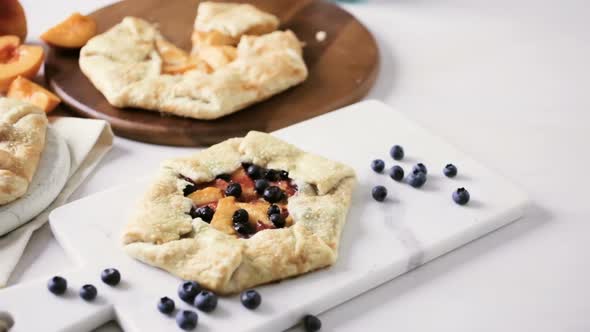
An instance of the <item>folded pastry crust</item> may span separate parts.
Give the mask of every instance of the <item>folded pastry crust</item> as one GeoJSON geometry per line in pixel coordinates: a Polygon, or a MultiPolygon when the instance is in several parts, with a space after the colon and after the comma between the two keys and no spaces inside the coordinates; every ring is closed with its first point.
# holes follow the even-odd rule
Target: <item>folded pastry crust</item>
{"type": "Polygon", "coordinates": [[[218,52],[209,52],[204,60],[199,58],[195,62],[205,61],[207,65],[195,64],[194,68],[179,75],[171,75],[174,71],[169,64],[163,61],[157,41],[164,39],[155,26],[139,18],[128,17],[108,31],[91,39],[80,51],[79,65],[82,71],[99,91],[103,94],[110,104],[117,107],[136,107],[199,119],[215,119],[242,109],[251,104],[261,101],[302,82],[307,77],[308,71],[302,58],[301,44],[291,31],[276,31],[266,35],[245,37],[239,42],[237,49],[218,52]],[[255,52],[250,48],[256,46],[261,51],[255,52]]]}
{"type": "Polygon", "coordinates": [[[340,236],[350,204],[352,192],[356,182],[354,172],[350,167],[303,151],[270,135],[258,132],[251,132],[243,138],[229,139],[191,157],[168,160],[163,164],[156,180],[140,202],[123,235],[124,248],[128,254],[146,263],[163,269],[183,279],[197,281],[207,288],[221,294],[230,294],[258,285],[295,276],[333,264],[337,259],[340,236]],[[192,219],[189,214],[193,202],[183,194],[183,190],[189,183],[183,177],[188,177],[196,183],[212,181],[219,174],[231,173],[240,167],[242,163],[252,163],[269,168],[286,170],[297,185],[299,191],[288,199],[288,210],[294,221],[291,227],[259,231],[247,239],[226,234],[199,218],[192,219]]]}
{"type": "Polygon", "coordinates": [[[48,122],[46,115],[41,109],[31,104],[13,99],[0,97],[0,205],[6,204],[24,195],[36,171],[45,143],[46,130],[48,122]]]}

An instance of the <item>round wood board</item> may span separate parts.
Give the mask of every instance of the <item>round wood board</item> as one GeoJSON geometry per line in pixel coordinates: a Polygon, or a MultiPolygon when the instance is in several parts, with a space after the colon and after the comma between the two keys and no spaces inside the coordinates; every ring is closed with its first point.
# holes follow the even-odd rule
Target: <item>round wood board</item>
{"type": "MultiPolygon", "coordinates": [[[[145,142],[168,145],[189,146],[199,146],[210,145],[231,137],[242,136],[250,130],[270,132],[331,111],[359,100],[367,93],[374,83],[379,65],[378,47],[371,33],[351,15],[336,5],[326,1],[316,0],[252,0],[247,2],[278,16],[281,22],[280,29],[292,29],[305,44],[304,58],[310,72],[306,81],[299,85],[245,109],[219,119],[207,121],[184,118],[152,111],[130,108],[121,109],[111,106],[103,96],[79,70],[77,52],[67,52],[51,49],[46,60],[45,71],[49,86],[74,112],[84,116],[108,121],[118,135],[145,142]],[[328,37],[321,43],[314,37],[318,31],[325,31],[328,37]]],[[[199,0],[127,0],[103,8],[89,15],[97,21],[100,34],[119,22],[126,16],[137,16],[158,24],[164,36],[185,50],[191,50],[190,38],[199,0]]]]}

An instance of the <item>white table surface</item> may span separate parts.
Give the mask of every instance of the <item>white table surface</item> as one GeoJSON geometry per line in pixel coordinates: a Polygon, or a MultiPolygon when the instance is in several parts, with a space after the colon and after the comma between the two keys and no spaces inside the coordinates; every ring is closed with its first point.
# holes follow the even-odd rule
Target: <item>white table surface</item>
{"type": "MultiPolygon", "coordinates": [[[[590,331],[590,206],[586,189],[590,187],[590,151],[587,146],[590,140],[590,4],[587,0],[383,0],[345,6],[373,31],[381,47],[382,67],[377,83],[369,96],[385,101],[523,187],[535,202],[527,217],[329,311],[320,315],[326,331],[590,331]]],[[[71,199],[76,199],[154,171],[161,159],[190,151],[186,149],[155,146],[117,138],[113,150],[71,199]]],[[[45,227],[35,234],[10,284],[57,273],[71,264],[53,237],[49,228],[45,227]]],[[[37,39],[40,33],[72,11],[89,12],[113,0],[53,1],[25,0],[24,4],[29,20],[30,39],[37,39]]],[[[102,327],[98,331],[119,331],[115,323],[102,327]]]]}

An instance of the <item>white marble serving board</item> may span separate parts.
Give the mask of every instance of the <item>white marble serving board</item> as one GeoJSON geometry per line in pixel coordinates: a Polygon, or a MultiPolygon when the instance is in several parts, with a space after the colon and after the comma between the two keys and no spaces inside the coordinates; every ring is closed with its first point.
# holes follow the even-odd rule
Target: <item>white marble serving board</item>
{"type": "MultiPolygon", "coordinates": [[[[242,307],[237,297],[222,298],[217,309],[213,314],[199,313],[199,325],[195,331],[279,331],[295,325],[305,313],[317,314],[328,309],[523,216],[527,203],[526,195],[503,178],[463,154],[408,119],[403,114],[375,101],[366,101],[278,131],[274,134],[302,148],[351,165],[357,172],[359,180],[343,235],[339,260],[335,266],[303,276],[258,288],[264,300],[258,310],[250,311],[242,307]],[[370,161],[376,158],[385,159],[387,167],[399,163],[408,173],[413,163],[424,162],[429,170],[428,181],[422,189],[415,189],[406,184],[395,182],[385,174],[376,174],[370,168],[370,161]],[[472,199],[468,206],[459,206],[451,200],[451,192],[462,185],[470,191],[472,199]],[[383,204],[373,200],[370,193],[372,186],[385,185],[389,191],[388,199],[383,204]],[[405,147],[406,159],[395,163],[387,154],[393,143],[405,147]],[[442,169],[450,161],[459,168],[459,176],[451,180],[442,175],[442,169]]],[[[50,218],[54,234],[67,253],[80,264],[60,274],[68,279],[70,287],[66,297],[56,297],[46,290],[46,281],[51,276],[44,276],[37,282],[19,285],[0,291],[0,310],[8,311],[16,321],[13,331],[86,331],[116,318],[125,331],[179,331],[173,318],[162,315],[156,309],[156,301],[163,296],[170,296],[182,309],[191,307],[179,300],[175,292],[180,280],[162,271],[129,258],[120,249],[120,232],[136,202],[150,181],[142,180],[79,200],[55,210],[50,218]],[[114,289],[102,283],[99,276],[101,269],[114,266],[122,272],[123,283],[114,289]],[[99,296],[94,303],[86,303],[77,296],[78,288],[85,283],[97,285],[99,296]]]]}
{"type": "Polygon", "coordinates": [[[5,234],[26,223],[36,216],[51,204],[59,194],[65,185],[69,176],[70,166],[71,166],[70,153],[66,142],[57,132],[52,126],[47,127],[46,144],[41,156],[37,170],[25,195],[18,199],[6,205],[0,207],[0,236],[5,234]]]}

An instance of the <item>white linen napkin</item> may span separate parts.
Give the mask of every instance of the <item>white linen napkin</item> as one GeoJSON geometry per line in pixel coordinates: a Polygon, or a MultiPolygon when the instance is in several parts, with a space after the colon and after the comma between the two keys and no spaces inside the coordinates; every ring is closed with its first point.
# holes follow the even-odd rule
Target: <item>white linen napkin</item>
{"type": "Polygon", "coordinates": [[[48,220],[49,213],[54,209],[64,204],[72,194],[95,167],[112,146],[113,140],[113,134],[109,125],[106,121],[66,117],[59,117],[51,121],[52,126],[65,140],[69,149],[71,161],[71,167],[68,181],[59,195],[44,211],[30,221],[0,238],[0,288],[4,288],[10,276],[21,257],[33,232],[45,224],[48,220]]]}

